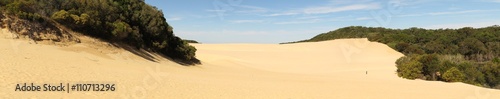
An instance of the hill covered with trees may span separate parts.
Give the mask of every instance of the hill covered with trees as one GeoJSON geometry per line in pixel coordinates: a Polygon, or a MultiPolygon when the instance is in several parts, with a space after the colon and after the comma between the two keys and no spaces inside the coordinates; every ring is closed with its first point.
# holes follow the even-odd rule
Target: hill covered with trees
{"type": "Polygon", "coordinates": [[[58,26],[58,24],[85,35],[91,36],[112,42],[119,42],[165,55],[177,61],[188,64],[195,64],[200,62],[195,57],[196,48],[195,48],[173,34],[173,29],[166,21],[162,12],[155,7],[147,4],[142,0],[0,0],[0,8],[3,15],[15,17],[37,23],[44,23],[53,26],[58,26]]]}
{"type": "Polygon", "coordinates": [[[436,81],[457,82],[462,82],[484,87],[500,89],[500,26],[496,25],[490,27],[480,28],[476,28],[466,27],[458,29],[424,29],[420,28],[398,29],[390,29],[378,27],[370,27],[354,26],[342,28],[325,33],[320,34],[310,39],[288,43],[308,42],[312,42],[346,38],[367,38],[371,41],[383,43],[406,55],[396,61],[397,67],[397,72],[400,77],[411,79],[420,79],[436,81]]]}

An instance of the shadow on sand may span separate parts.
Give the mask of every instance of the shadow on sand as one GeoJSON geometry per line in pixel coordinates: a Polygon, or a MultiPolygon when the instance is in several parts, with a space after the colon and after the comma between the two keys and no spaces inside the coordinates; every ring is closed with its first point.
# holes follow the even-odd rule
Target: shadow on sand
{"type": "Polygon", "coordinates": [[[111,43],[114,47],[121,48],[126,50],[149,61],[155,62],[159,62],[160,60],[157,58],[164,58],[177,63],[184,66],[192,66],[196,65],[201,64],[201,61],[197,59],[187,60],[174,59],[170,57],[163,55],[163,54],[151,51],[149,51],[135,47],[126,44],[120,43],[111,43]]]}

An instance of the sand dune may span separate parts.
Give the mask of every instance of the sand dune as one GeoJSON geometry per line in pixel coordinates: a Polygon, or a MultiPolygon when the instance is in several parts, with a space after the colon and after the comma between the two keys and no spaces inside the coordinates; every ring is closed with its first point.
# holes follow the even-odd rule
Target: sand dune
{"type": "Polygon", "coordinates": [[[95,46],[95,44],[84,43],[61,47],[44,44],[31,44],[27,40],[12,39],[10,34],[3,31],[0,36],[0,82],[0,98],[143,98],[208,99],[240,99],[244,98],[253,99],[267,98],[274,99],[332,99],[343,98],[366,99],[443,99],[500,99],[500,90],[485,89],[461,83],[450,83],[415,80],[408,80],[397,77],[395,73],[395,60],[403,55],[380,43],[370,42],[366,39],[346,39],[321,42],[280,45],[276,44],[193,44],[198,49],[197,56],[202,61],[203,65],[187,67],[179,65],[162,58],[157,57],[158,62],[150,61],[124,50],[111,47],[95,46]],[[116,92],[15,92],[14,90],[17,83],[111,83],[116,84],[116,92]]]}

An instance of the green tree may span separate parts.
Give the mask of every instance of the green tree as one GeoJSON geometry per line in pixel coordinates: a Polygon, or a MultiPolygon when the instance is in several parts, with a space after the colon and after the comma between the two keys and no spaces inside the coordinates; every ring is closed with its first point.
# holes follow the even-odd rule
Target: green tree
{"type": "Polygon", "coordinates": [[[438,41],[432,41],[428,43],[427,43],[424,45],[427,53],[443,53],[444,50],[446,46],[442,44],[444,44],[445,43],[438,41]]]}
{"type": "Polygon", "coordinates": [[[408,46],[411,46],[409,44],[404,42],[401,42],[395,45],[397,51],[401,52],[405,51],[408,46]]]}
{"type": "Polygon", "coordinates": [[[116,38],[116,39],[120,40],[126,38],[129,34],[130,33],[132,32],[132,28],[129,26],[130,25],[126,23],[121,21],[117,21],[113,23],[113,25],[114,31],[113,29],[112,33],[116,38]]]}
{"type": "Polygon", "coordinates": [[[437,80],[436,72],[439,72],[440,68],[440,62],[438,58],[437,54],[424,54],[426,55],[422,55],[419,60],[423,65],[423,74],[427,76],[428,76],[432,77],[427,79],[429,80],[437,80]]]}
{"type": "Polygon", "coordinates": [[[461,54],[465,55],[469,55],[481,53],[485,53],[486,52],[486,48],[484,44],[482,42],[475,38],[466,38],[465,40],[459,43],[460,50],[459,48],[459,50],[461,54]]]}
{"type": "Polygon", "coordinates": [[[426,51],[422,50],[421,46],[420,46],[416,44],[413,44],[407,47],[406,48],[403,52],[404,53],[408,54],[406,55],[411,54],[424,54],[425,52],[426,51]]]}

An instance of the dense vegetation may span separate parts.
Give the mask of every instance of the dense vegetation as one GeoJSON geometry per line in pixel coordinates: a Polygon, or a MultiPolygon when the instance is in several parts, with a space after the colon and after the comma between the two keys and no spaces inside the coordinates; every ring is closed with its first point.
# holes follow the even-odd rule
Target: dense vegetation
{"type": "Polygon", "coordinates": [[[190,40],[184,39],[185,42],[190,43],[199,43],[199,42],[194,40],[190,40]]]}
{"type": "Polygon", "coordinates": [[[367,38],[371,41],[380,42],[386,44],[390,47],[406,55],[396,61],[398,75],[403,78],[412,79],[436,80],[450,82],[462,82],[485,87],[500,89],[500,26],[495,25],[483,28],[476,28],[466,27],[458,29],[424,29],[420,28],[398,29],[394,29],[354,26],[342,28],[318,35],[308,40],[298,41],[299,42],[309,42],[320,41],[344,38],[367,38]]]}
{"type": "Polygon", "coordinates": [[[121,42],[133,46],[151,51],[160,53],[170,57],[175,60],[190,64],[199,62],[195,57],[196,48],[195,48],[173,34],[173,29],[166,21],[162,12],[155,7],[147,4],[142,0],[0,0],[0,6],[3,13],[9,15],[36,22],[55,22],[80,33],[99,38],[112,42],[121,42]]]}

